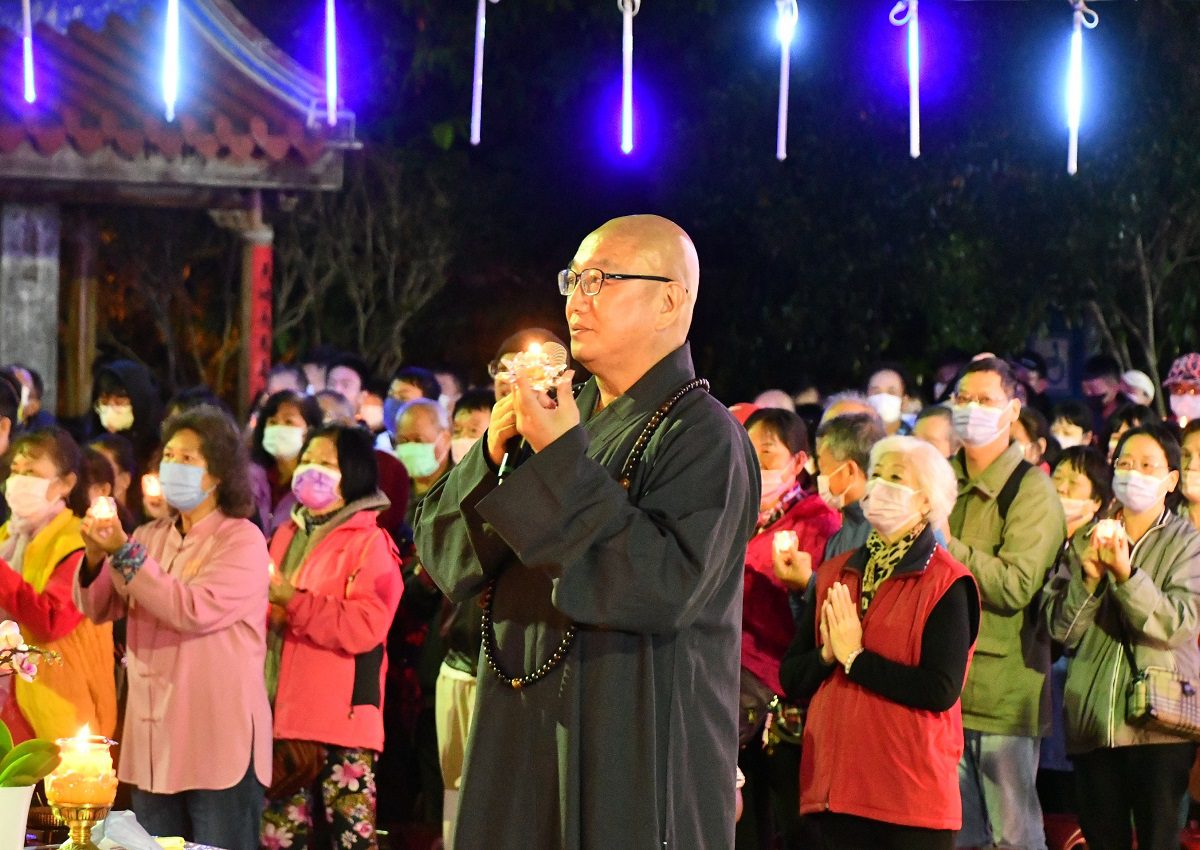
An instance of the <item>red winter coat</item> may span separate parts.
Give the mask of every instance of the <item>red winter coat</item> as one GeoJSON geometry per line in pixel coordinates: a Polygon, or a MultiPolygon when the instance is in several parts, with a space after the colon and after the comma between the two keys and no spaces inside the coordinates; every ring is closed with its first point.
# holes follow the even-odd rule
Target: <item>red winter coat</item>
{"type": "MultiPolygon", "coordinates": [[[[398,553],[388,534],[376,524],[376,511],[361,509],[317,543],[292,578],[297,591],[286,606],[287,618],[275,705],[274,738],[299,739],[346,747],[382,751],[384,736],[382,709],[386,667],[386,637],[403,592],[398,553]]],[[[270,549],[273,562],[281,564],[297,528],[294,519],[281,526],[272,538],[270,549]]]]}
{"type": "MultiPolygon", "coordinates": [[[[964,747],[960,701],[944,712],[915,709],[892,701],[851,681],[839,665],[819,688],[811,701],[805,724],[800,777],[802,814],[831,811],[890,823],[936,830],[958,830],[961,826],[961,806],[957,768],[964,747]]],[[[930,613],[955,581],[971,574],[940,545],[936,545],[925,565],[900,563],[893,575],[880,585],[863,622],[863,648],[902,664],[913,666],[920,664],[922,635],[930,613]]],[[[860,550],[854,550],[825,563],[816,575],[816,611],[821,610],[826,594],[836,580],[846,585],[857,608],[862,575],[860,550]]]]}
{"type": "Polygon", "coordinates": [[[802,497],[777,521],[753,537],[748,543],[745,561],[745,580],[743,602],[742,665],[778,694],[783,693],[779,678],[780,663],[795,633],[796,625],[789,605],[787,588],[775,577],[773,566],[773,539],[776,531],[793,530],[797,534],[799,549],[811,555],[814,572],[822,562],[826,541],[840,528],[840,514],[828,507],[818,494],[802,497]]]}

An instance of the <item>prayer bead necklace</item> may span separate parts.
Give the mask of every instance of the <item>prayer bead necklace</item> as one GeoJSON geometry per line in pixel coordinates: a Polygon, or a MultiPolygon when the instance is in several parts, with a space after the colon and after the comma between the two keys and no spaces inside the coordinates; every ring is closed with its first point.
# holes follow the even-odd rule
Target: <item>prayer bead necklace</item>
{"type": "MultiPolygon", "coordinates": [[[[502,668],[499,661],[497,639],[494,627],[493,608],[497,579],[493,579],[481,595],[482,616],[483,650],[487,665],[498,679],[509,688],[517,690],[527,687],[544,678],[563,663],[575,639],[578,630],[577,625],[573,623],[567,627],[557,647],[547,660],[531,673],[518,676],[513,676],[502,668]]],[[[618,481],[626,491],[630,490],[632,478],[653,435],[677,403],[692,390],[701,389],[707,392],[710,387],[708,380],[694,378],[678,389],[652,414],[635,443],[623,466],[618,481]]]]}

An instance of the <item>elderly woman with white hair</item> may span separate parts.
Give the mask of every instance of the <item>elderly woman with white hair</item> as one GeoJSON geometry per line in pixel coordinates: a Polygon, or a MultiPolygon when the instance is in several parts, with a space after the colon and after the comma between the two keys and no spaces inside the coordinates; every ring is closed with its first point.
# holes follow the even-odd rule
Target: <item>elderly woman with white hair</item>
{"type": "Polygon", "coordinates": [[[951,848],[962,817],[956,768],[964,745],[959,697],[978,630],[981,603],[974,578],[935,538],[934,529],[944,522],[954,504],[958,487],[950,466],[935,448],[911,436],[890,436],[872,448],[864,512],[873,529],[864,546],[822,564],[809,587],[797,635],[782,662],[781,681],[790,698],[809,705],[803,740],[800,811],[816,824],[825,848],[951,848]]]}

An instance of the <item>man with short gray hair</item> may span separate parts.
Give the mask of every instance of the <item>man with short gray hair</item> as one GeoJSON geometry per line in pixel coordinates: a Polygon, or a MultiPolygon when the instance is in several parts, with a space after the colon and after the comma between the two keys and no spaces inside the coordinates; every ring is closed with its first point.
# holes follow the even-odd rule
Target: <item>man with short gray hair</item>
{"type": "Polygon", "coordinates": [[[838,416],[823,423],[817,433],[818,490],[827,504],[842,513],[842,527],[826,543],[825,560],[864,545],[871,528],[863,513],[861,499],[865,495],[871,448],[886,435],[878,416],[859,413],[838,416]]]}

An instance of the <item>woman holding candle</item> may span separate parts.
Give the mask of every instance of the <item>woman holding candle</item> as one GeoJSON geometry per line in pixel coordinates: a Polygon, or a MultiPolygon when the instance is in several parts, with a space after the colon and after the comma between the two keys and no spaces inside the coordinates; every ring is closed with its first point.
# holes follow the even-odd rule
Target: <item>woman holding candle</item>
{"type": "Polygon", "coordinates": [[[128,539],[115,518],[88,517],[81,528],[87,552],[75,585],[75,598],[91,620],[104,623],[127,615],[129,688],[119,772],[121,780],[133,786],[133,810],[151,834],[175,835],[228,850],[255,849],[264,791],[271,774],[271,718],[263,678],[269,558],[261,532],[247,519],[255,511],[246,476],[248,458],[236,425],[218,408],[202,405],[171,417],[163,426],[164,449],[159,474],[165,499],[179,514],[142,525],[128,539]]]}
{"type": "Polygon", "coordinates": [[[789,601],[789,591],[803,592],[813,569],[821,564],[826,542],[840,528],[840,515],[817,493],[806,490],[810,442],[804,421],[794,412],[768,407],[754,412],[744,423],[759,461],[762,482],[759,520],[745,556],[741,675],[739,766],[745,776],[744,792],[747,810],[738,827],[741,842],[749,842],[754,834],[781,833],[784,847],[798,846],[802,834],[795,803],[798,796],[799,747],[783,740],[772,743],[769,754],[761,742],[762,727],[767,718],[767,705],[783,691],[779,678],[779,665],[796,629],[789,601]],[[779,573],[775,562],[792,566],[790,571],[779,573]]]}
{"type": "Polygon", "coordinates": [[[376,847],[374,763],[383,746],[383,688],[387,667],[386,638],[403,590],[398,552],[389,535],[377,525],[377,515],[390,504],[378,488],[376,454],[369,433],[359,428],[334,425],[320,428],[310,435],[291,481],[298,505],[272,539],[271,619],[266,674],[275,709],[276,775],[261,833],[263,848],[309,849],[314,818],[324,817],[326,828],[315,831],[329,836],[338,850],[376,847]]]}
{"type": "Polygon", "coordinates": [[[251,454],[250,481],[262,528],[268,540],[276,529],[286,523],[293,508],[297,503],[291,489],[292,475],[299,462],[300,451],[310,430],[322,424],[322,414],[315,398],[290,390],[281,390],[267,399],[257,419],[251,438],[251,454]]]}
{"type": "MultiPolygon", "coordinates": [[[[140,488],[135,486],[138,478],[138,471],[132,443],[123,435],[105,433],[90,440],[87,446],[103,455],[110,464],[113,472],[113,491],[110,495],[114,498],[119,506],[133,519],[134,527],[143,520],[143,509],[140,488]]],[[[126,524],[127,531],[133,530],[126,524]]]]}
{"type": "Polygon", "coordinates": [[[101,734],[112,735],[116,721],[116,698],[112,664],[113,643],[111,626],[87,622],[72,598],[72,582],[83,556],[84,542],[80,535],[80,519],[85,507],[84,486],[80,482],[82,452],[74,441],[62,428],[52,427],[29,432],[17,438],[11,446],[11,473],[6,482],[5,495],[13,515],[0,529],[0,608],[7,612],[35,642],[62,655],[62,665],[45,665],[32,683],[19,680],[0,711],[18,741],[37,736],[50,739],[72,735],[86,723],[101,734]]]}
{"type": "Polygon", "coordinates": [[[113,467],[105,454],[89,446],[83,450],[82,463],[83,478],[86,482],[86,504],[94,506],[102,499],[117,515],[127,533],[137,527],[133,517],[116,494],[116,480],[113,467]]]}
{"type": "Polygon", "coordinates": [[[1077,534],[1042,596],[1051,638],[1062,643],[1070,654],[1065,689],[1067,748],[1074,766],[1080,823],[1089,848],[1129,847],[1134,837],[1141,850],[1173,850],[1179,846],[1178,813],[1197,746],[1183,737],[1130,724],[1126,718],[1126,697],[1133,674],[1132,668],[1164,667],[1193,682],[1200,676],[1200,535],[1173,510],[1180,473],[1180,446],[1168,425],[1150,424],[1126,430],[1117,445],[1112,489],[1119,509],[1115,518],[1102,521],[1086,532],[1077,534]]]}

